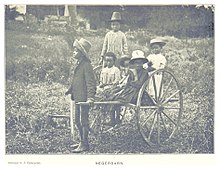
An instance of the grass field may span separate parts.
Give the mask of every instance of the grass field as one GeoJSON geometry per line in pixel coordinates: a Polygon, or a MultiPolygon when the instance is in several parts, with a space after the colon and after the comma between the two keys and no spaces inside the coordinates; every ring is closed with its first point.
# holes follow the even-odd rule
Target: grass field
{"type": "MultiPolygon", "coordinates": [[[[6,132],[6,154],[70,154],[72,150],[71,145],[74,143],[71,138],[70,130],[65,120],[58,121],[57,124],[48,123],[48,115],[53,113],[58,114],[69,114],[69,98],[63,95],[68,86],[70,65],[71,49],[63,35],[50,35],[42,33],[27,33],[23,32],[6,30],[5,34],[6,40],[5,44],[6,52],[6,85],[5,98],[6,108],[5,112],[6,132]]],[[[132,115],[125,119],[121,127],[109,133],[103,135],[101,139],[95,137],[90,135],[91,150],[87,153],[95,154],[104,153],[116,153],[120,154],[135,153],[214,153],[214,132],[213,128],[214,122],[214,39],[210,38],[184,39],[178,39],[174,37],[165,37],[169,41],[163,51],[168,61],[168,67],[172,68],[182,87],[187,89],[184,93],[184,110],[179,134],[175,138],[169,147],[161,147],[153,148],[146,145],[138,131],[136,122],[132,115]]],[[[92,64],[97,66],[104,36],[85,36],[93,45],[90,53],[92,64]]],[[[130,51],[137,49],[143,49],[147,53],[147,48],[140,45],[137,40],[128,40],[129,47],[130,51]]]]}

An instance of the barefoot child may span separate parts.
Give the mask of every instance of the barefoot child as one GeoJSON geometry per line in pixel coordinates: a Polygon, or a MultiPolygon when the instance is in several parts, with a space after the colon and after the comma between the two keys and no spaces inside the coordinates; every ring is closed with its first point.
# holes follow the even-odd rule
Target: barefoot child
{"type": "Polygon", "coordinates": [[[111,22],[111,26],[112,30],[108,32],[105,36],[105,37],[102,50],[101,53],[101,57],[99,62],[100,64],[103,63],[104,58],[103,58],[107,52],[113,52],[116,56],[116,58],[118,58],[123,55],[128,54],[128,49],[127,42],[125,34],[121,31],[120,32],[120,27],[122,19],[121,18],[121,14],[118,12],[113,12],[110,22],[111,22]]]}
{"type": "Polygon", "coordinates": [[[77,152],[88,151],[89,149],[88,137],[89,129],[89,122],[88,118],[89,114],[89,106],[81,106],[81,107],[76,103],[81,102],[89,102],[90,105],[93,104],[96,91],[96,82],[92,67],[91,62],[89,58],[88,53],[91,47],[91,44],[86,40],[81,38],[78,42],[76,39],[73,44],[73,59],[77,60],[77,65],[74,71],[74,74],[72,78],[72,82],[70,87],[66,93],[65,92],[66,95],[71,94],[71,100],[75,102],[75,106],[71,106],[71,107],[75,107],[75,110],[70,110],[75,113],[75,123],[79,131],[80,137],[80,142],[79,146],[72,152],[77,152]]]}

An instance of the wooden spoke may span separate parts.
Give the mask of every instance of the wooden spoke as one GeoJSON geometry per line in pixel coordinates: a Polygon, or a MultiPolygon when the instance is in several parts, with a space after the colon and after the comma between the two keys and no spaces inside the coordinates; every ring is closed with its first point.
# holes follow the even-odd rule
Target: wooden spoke
{"type": "Polygon", "coordinates": [[[150,131],[148,136],[148,140],[149,140],[153,131],[154,126],[156,121],[156,117],[157,113],[154,114],[153,122],[151,126],[150,131]]]}
{"type": "Polygon", "coordinates": [[[173,123],[176,127],[177,125],[167,114],[162,111],[161,112],[173,123]]]}
{"type": "MultiPolygon", "coordinates": [[[[155,105],[157,104],[157,103],[154,98],[152,98],[149,94],[149,96],[155,105]]],[[[147,93],[148,92],[145,88],[145,92],[147,93]]]]}
{"type": "Polygon", "coordinates": [[[157,109],[159,107],[155,106],[142,106],[139,108],[144,109],[157,109]]]}
{"type": "Polygon", "coordinates": [[[156,111],[152,111],[154,112],[150,114],[145,120],[143,124],[143,126],[144,126],[150,117],[155,113],[156,113],[157,110],[154,110],[156,111]]]}
{"type": "Polygon", "coordinates": [[[161,114],[159,111],[157,114],[157,123],[158,127],[157,125],[158,133],[157,132],[158,136],[157,138],[158,140],[158,144],[160,144],[160,119],[159,114],[161,114]]]}
{"type": "Polygon", "coordinates": [[[162,93],[162,89],[164,77],[164,72],[162,72],[162,75],[160,76],[162,76],[159,89],[159,94],[158,99],[159,101],[162,93]]]}
{"type": "Polygon", "coordinates": [[[155,80],[155,76],[152,76],[153,84],[155,95],[155,100],[158,101],[157,96],[157,88],[155,80]]]}
{"type": "Polygon", "coordinates": [[[98,114],[95,116],[95,118],[91,124],[91,129],[93,127],[96,122],[97,122],[98,118],[100,118],[100,113],[96,113],[98,114]]]}
{"type": "Polygon", "coordinates": [[[169,136],[168,131],[163,118],[161,114],[160,112],[160,114],[161,120],[164,127],[165,131],[167,135],[168,136],[169,136]]]}
{"type": "Polygon", "coordinates": [[[165,104],[174,96],[181,91],[179,90],[178,90],[175,92],[164,101],[163,104],[165,104]]]}
{"type": "Polygon", "coordinates": [[[163,95],[161,98],[161,101],[164,99],[168,92],[168,90],[173,80],[173,77],[172,77],[163,95]]]}

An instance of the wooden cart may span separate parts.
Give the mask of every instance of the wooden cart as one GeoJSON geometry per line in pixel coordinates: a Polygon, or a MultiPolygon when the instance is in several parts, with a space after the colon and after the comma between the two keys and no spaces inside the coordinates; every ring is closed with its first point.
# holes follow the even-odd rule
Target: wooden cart
{"type": "MultiPolygon", "coordinates": [[[[114,105],[118,104],[125,108],[121,115],[123,116],[127,109],[131,109],[135,112],[135,116],[137,120],[138,129],[146,143],[152,146],[159,145],[164,145],[168,144],[170,140],[174,137],[180,126],[180,122],[183,108],[183,100],[182,91],[179,83],[177,79],[174,75],[172,71],[166,68],[157,70],[151,73],[149,77],[140,89],[139,92],[137,102],[136,104],[125,104],[115,101],[95,102],[95,107],[99,107],[99,110],[94,113],[96,114],[91,114],[90,123],[91,132],[98,134],[103,133],[107,130],[109,130],[105,125],[106,118],[106,114],[105,109],[100,108],[109,105],[114,105]],[[149,105],[142,99],[148,90],[152,90],[150,96],[153,101],[154,105],[149,105]],[[158,85],[158,78],[158,77],[160,82],[158,85]]],[[[89,103],[83,102],[79,102],[80,106],[82,106],[89,103]]],[[[99,69],[98,67],[96,71],[99,69]]]]}

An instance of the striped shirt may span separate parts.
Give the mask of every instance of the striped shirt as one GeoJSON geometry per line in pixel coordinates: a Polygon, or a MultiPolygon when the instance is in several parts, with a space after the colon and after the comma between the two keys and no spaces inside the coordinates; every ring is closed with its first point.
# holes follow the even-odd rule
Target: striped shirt
{"type": "Polygon", "coordinates": [[[100,76],[100,84],[104,84],[105,85],[104,89],[111,87],[112,85],[118,83],[120,81],[121,77],[120,70],[115,66],[114,66],[110,68],[107,67],[103,68],[100,76]]]}
{"type": "Polygon", "coordinates": [[[124,33],[120,31],[115,32],[113,31],[109,31],[106,35],[104,41],[102,50],[101,55],[102,56],[104,56],[106,52],[113,52],[116,56],[117,58],[123,55],[128,54],[128,49],[126,37],[124,33]]]}

